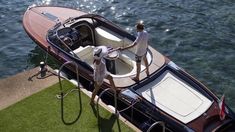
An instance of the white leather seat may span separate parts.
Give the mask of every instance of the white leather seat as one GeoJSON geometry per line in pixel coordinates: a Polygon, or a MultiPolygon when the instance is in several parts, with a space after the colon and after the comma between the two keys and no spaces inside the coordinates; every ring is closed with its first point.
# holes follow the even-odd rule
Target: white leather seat
{"type": "Polygon", "coordinates": [[[84,47],[80,46],[80,47],[76,49],[73,51],[78,57],[82,57],[89,54],[92,54],[94,46],[86,46],[84,47]]]}
{"type": "Polygon", "coordinates": [[[122,37],[121,37],[114,33],[110,31],[106,30],[104,29],[106,28],[101,27],[103,28],[98,27],[96,28],[95,29],[96,37],[98,44],[98,45],[102,45],[111,46],[111,47],[116,48],[122,46],[123,46],[123,42],[122,37]]]}

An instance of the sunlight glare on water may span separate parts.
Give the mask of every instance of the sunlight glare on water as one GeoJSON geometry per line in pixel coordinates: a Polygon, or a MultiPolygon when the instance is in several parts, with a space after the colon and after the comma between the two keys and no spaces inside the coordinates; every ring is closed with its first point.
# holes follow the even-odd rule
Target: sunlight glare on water
{"type": "Polygon", "coordinates": [[[1,41],[0,50],[0,77],[4,78],[34,67],[38,65],[44,55],[32,40],[28,36],[25,32],[22,26],[22,20],[25,10],[31,5],[52,5],[69,7],[81,10],[85,12],[100,14],[118,25],[132,34],[136,35],[135,25],[139,20],[143,20],[150,37],[150,45],[171,59],[177,64],[183,68],[207,86],[220,97],[223,94],[225,94],[226,101],[235,109],[235,41],[235,5],[233,0],[177,0],[150,0],[146,1],[122,0],[72,0],[68,1],[62,0],[24,0],[20,1],[16,0],[10,1],[1,1],[0,8],[1,13],[0,18],[0,37],[1,41]]]}

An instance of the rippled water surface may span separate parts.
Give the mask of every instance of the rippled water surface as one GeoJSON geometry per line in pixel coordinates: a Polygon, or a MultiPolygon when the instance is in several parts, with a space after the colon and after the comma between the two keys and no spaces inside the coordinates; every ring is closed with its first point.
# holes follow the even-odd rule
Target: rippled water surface
{"type": "Polygon", "coordinates": [[[219,96],[225,93],[226,100],[235,111],[235,1],[231,0],[124,0],[72,0],[68,1],[60,0],[14,0],[10,1],[0,0],[0,73],[0,78],[4,78],[36,66],[46,56],[27,35],[22,26],[22,18],[24,13],[28,6],[33,4],[40,5],[55,5],[76,8],[86,12],[101,14],[122,27],[132,34],[136,34],[133,27],[138,20],[143,20],[150,35],[150,41],[152,46],[171,59],[207,86],[219,96]]]}

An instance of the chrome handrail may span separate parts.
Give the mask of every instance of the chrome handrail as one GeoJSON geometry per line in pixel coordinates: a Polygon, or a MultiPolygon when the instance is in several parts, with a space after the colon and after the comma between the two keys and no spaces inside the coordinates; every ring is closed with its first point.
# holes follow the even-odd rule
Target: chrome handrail
{"type": "MultiPolygon", "coordinates": [[[[99,108],[98,110],[99,105],[99,101],[102,95],[106,92],[112,88],[108,88],[106,89],[100,93],[97,100],[97,105],[96,103],[97,107],[97,117],[99,117],[99,108]]],[[[117,101],[116,90],[112,90],[114,91],[114,97],[115,109],[115,113],[118,117],[117,106],[117,101]]]]}
{"type": "Polygon", "coordinates": [[[65,62],[60,68],[58,72],[58,76],[60,89],[60,98],[58,95],[57,98],[61,99],[61,118],[63,123],[67,125],[70,125],[76,122],[79,118],[81,114],[81,97],[79,87],[79,77],[78,66],[75,62],[71,61],[67,61],[69,62],[65,62]],[[64,118],[64,114],[63,103],[63,98],[69,93],[73,91],[75,91],[75,90],[79,92],[80,105],[80,109],[79,113],[77,117],[74,121],[70,122],[66,122],[64,118]],[[73,64],[76,68],[77,80],[77,84],[76,88],[78,89],[74,89],[70,90],[67,94],[66,92],[64,96],[64,93],[61,81],[61,72],[63,67],[69,64],[73,64]]]}
{"type": "MultiPolygon", "coordinates": [[[[99,101],[102,95],[106,92],[112,88],[108,88],[106,89],[100,93],[98,97],[96,106],[97,108],[97,114],[98,126],[100,124],[99,119],[99,101]]],[[[118,116],[117,112],[118,114],[117,109],[117,101],[116,90],[114,90],[114,95],[115,109],[115,114],[117,117],[118,118],[119,118],[119,114],[118,116]]]]}
{"type": "Polygon", "coordinates": [[[146,131],[149,132],[150,132],[153,127],[159,124],[163,127],[163,131],[161,132],[165,132],[165,123],[162,121],[158,121],[154,123],[149,127],[150,128],[146,131]]]}
{"type": "Polygon", "coordinates": [[[77,63],[76,63],[73,61],[67,61],[69,62],[65,62],[60,68],[58,72],[58,76],[60,87],[60,92],[64,92],[62,90],[61,78],[60,74],[61,76],[60,72],[61,73],[63,67],[64,67],[69,64],[74,64],[74,65],[76,68],[77,82],[77,89],[79,85],[79,76],[78,67],[77,63]]]}
{"type": "MultiPolygon", "coordinates": [[[[123,109],[119,111],[117,108],[117,97],[116,90],[112,90],[114,91],[114,100],[115,114],[118,118],[120,114],[120,113],[130,108],[132,108],[132,110],[133,110],[133,106],[138,102],[139,102],[140,99],[134,100],[131,104],[131,105],[126,108],[123,109]]],[[[96,108],[97,106],[97,117],[99,117],[99,101],[101,97],[102,97],[104,93],[112,89],[110,88],[108,88],[104,90],[99,94],[97,101],[96,108]]],[[[132,112],[133,115],[133,111],[132,112]]]]}

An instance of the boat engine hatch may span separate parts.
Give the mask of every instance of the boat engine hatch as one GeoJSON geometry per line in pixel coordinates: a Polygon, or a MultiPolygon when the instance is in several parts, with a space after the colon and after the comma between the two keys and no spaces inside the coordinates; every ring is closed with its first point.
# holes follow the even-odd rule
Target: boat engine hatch
{"type": "Polygon", "coordinates": [[[167,70],[163,73],[153,81],[150,83],[137,90],[137,94],[138,93],[151,103],[165,112],[184,123],[187,123],[200,116],[209,109],[213,102],[210,100],[205,96],[198,91],[192,86],[183,80],[175,74],[168,70],[167,70]]]}

